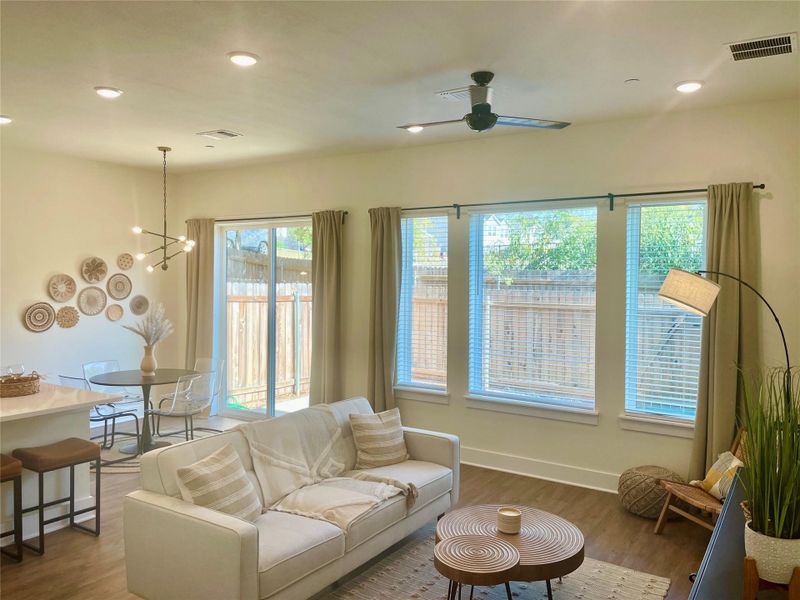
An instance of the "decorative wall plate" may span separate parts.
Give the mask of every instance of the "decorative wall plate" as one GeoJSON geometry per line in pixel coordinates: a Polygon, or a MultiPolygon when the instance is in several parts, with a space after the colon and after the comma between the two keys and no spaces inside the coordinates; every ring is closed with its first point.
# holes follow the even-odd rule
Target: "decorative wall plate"
{"type": "Polygon", "coordinates": [[[75,326],[78,322],[80,317],[77,309],[71,306],[65,306],[60,308],[56,314],[56,321],[61,328],[70,328],[75,326]]]}
{"type": "Polygon", "coordinates": [[[107,288],[109,296],[116,300],[121,300],[127,298],[130,294],[132,290],[132,284],[129,278],[123,274],[119,273],[111,276],[107,283],[107,288]]]}
{"type": "Polygon", "coordinates": [[[80,311],[89,316],[97,315],[102,312],[106,305],[107,297],[104,291],[100,287],[93,286],[83,289],[78,295],[78,307],[80,311]]]}
{"type": "Polygon", "coordinates": [[[48,292],[52,299],[58,302],[65,302],[71,299],[74,295],[76,291],[76,283],[74,279],[68,275],[64,274],[58,274],[51,277],[48,283],[48,292]]]}
{"type": "Polygon", "coordinates": [[[81,274],[86,281],[90,283],[96,283],[103,280],[106,277],[108,270],[106,262],[102,259],[98,257],[94,257],[84,260],[81,266],[81,274]]]}
{"type": "Polygon", "coordinates": [[[27,329],[33,332],[41,332],[45,331],[51,327],[55,320],[55,312],[52,306],[48,303],[44,302],[40,302],[32,305],[26,310],[24,317],[24,323],[27,329]]]}
{"type": "Polygon", "coordinates": [[[132,313],[137,316],[146,313],[149,307],[149,301],[144,295],[138,295],[133,297],[130,301],[129,305],[132,313]]]}
{"type": "Polygon", "coordinates": [[[117,261],[117,266],[122,270],[129,270],[133,266],[134,262],[134,258],[131,254],[127,253],[123,253],[118,256],[117,261]]]}
{"type": "Polygon", "coordinates": [[[106,309],[105,313],[107,318],[111,321],[117,321],[121,319],[124,313],[124,310],[122,306],[118,304],[110,304],[106,309]]]}

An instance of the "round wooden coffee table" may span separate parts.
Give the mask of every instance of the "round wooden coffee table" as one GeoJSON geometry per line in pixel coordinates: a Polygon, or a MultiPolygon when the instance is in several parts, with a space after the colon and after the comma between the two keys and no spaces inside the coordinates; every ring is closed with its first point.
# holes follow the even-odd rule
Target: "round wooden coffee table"
{"type": "Polygon", "coordinates": [[[436,529],[436,544],[456,536],[475,535],[492,537],[511,544],[519,552],[520,560],[511,577],[510,581],[546,581],[548,598],[552,600],[552,590],[550,580],[561,577],[574,571],[582,564],[584,557],[584,539],[580,530],[570,522],[558,516],[531,507],[514,506],[522,512],[521,530],[519,534],[511,535],[498,532],[496,528],[498,505],[477,505],[454,510],[438,521],[436,529]]]}
{"type": "Polygon", "coordinates": [[[434,550],[434,562],[436,569],[450,581],[448,592],[448,600],[459,599],[462,585],[472,585],[470,598],[472,598],[475,586],[492,586],[505,583],[508,600],[512,600],[509,583],[519,564],[520,556],[516,548],[510,544],[493,536],[479,535],[455,535],[436,544],[434,550]]]}

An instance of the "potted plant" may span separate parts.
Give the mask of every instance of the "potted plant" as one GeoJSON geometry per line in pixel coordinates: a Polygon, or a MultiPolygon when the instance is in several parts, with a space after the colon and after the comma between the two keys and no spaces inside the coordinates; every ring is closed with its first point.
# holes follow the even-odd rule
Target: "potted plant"
{"type": "Polygon", "coordinates": [[[787,584],[791,579],[794,568],[800,565],[800,378],[797,373],[783,368],[743,377],[744,402],[742,424],[746,431],[743,447],[745,502],[745,549],[747,555],[755,560],[760,578],[776,583],[787,584]]]}

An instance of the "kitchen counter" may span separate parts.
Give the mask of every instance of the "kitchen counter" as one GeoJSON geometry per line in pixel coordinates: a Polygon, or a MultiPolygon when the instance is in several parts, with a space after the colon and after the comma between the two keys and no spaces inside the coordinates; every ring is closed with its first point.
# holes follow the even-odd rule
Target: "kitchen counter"
{"type": "Polygon", "coordinates": [[[0,423],[45,415],[82,410],[86,412],[94,405],[112,402],[120,399],[121,395],[102,393],[45,383],[41,383],[39,393],[25,396],[0,398],[0,423]]]}

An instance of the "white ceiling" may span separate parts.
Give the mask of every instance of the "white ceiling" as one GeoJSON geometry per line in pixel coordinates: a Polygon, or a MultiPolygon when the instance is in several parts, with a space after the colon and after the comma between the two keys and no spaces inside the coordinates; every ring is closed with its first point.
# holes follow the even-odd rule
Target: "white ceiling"
{"type": "MultiPolygon", "coordinates": [[[[412,135],[394,127],[403,123],[460,118],[469,108],[436,98],[435,91],[469,84],[468,73],[481,68],[496,71],[494,108],[503,114],[585,122],[800,95],[800,53],[737,63],[728,60],[726,42],[800,30],[800,2],[357,2],[1,2],[0,112],[15,118],[0,134],[7,140],[97,159],[142,166],[160,167],[156,145],[172,145],[171,166],[184,169],[296,156],[438,142],[475,136],[460,124],[412,135]],[[255,52],[263,59],[251,69],[236,68],[225,57],[232,49],[255,52]],[[243,138],[214,143],[193,133],[221,127],[245,134],[243,138]],[[703,78],[707,86],[693,96],[675,93],[675,81],[703,78]],[[92,90],[97,84],[121,88],[126,93],[115,101],[100,99],[92,90]],[[633,76],[642,80],[637,84],[622,83],[633,76]]],[[[560,132],[499,127],[486,135],[556,135],[560,132]]]]}

